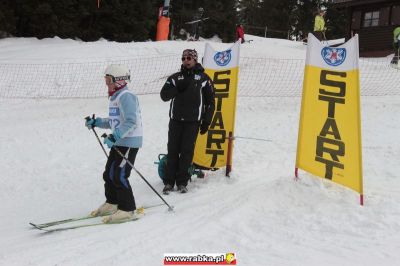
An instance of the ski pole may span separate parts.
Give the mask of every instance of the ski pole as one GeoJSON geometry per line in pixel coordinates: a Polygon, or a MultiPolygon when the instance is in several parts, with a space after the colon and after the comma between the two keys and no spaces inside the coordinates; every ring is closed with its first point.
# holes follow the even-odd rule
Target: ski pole
{"type": "MultiPolygon", "coordinates": [[[[108,155],[103,145],[102,144],[100,139],[95,129],[94,128],[93,126],[92,128],[91,128],[95,135],[103,151],[107,158],[108,158],[108,155]]],[[[89,121],[90,120],[90,116],[86,116],[88,117],[85,117],[86,121],[89,121]]],[[[92,117],[92,119],[95,119],[95,114],[93,114],[92,117]]]]}
{"type": "Polygon", "coordinates": [[[242,139],[255,140],[259,141],[272,142],[272,140],[270,139],[256,138],[250,137],[234,136],[234,139],[238,139],[236,138],[242,139]]]}
{"type": "MultiPolygon", "coordinates": [[[[232,140],[233,139],[240,139],[253,140],[260,141],[271,142],[274,140],[269,139],[259,138],[249,137],[237,136],[233,136],[232,140]]],[[[229,139],[229,137],[224,138],[227,139],[229,139]]]]}
{"type": "MultiPolygon", "coordinates": [[[[131,167],[146,183],[161,199],[168,207],[168,210],[172,212],[174,207],[169,205],[166,201],[153,187],[146,179],[134,166],[124,154],[115,146],[111,147],[116,150],[119,155],[128,163],[131,167]]],[[[107,136],[106,132],[105,134],[104,132],[101,137],[106,138],[107,136]]]]}

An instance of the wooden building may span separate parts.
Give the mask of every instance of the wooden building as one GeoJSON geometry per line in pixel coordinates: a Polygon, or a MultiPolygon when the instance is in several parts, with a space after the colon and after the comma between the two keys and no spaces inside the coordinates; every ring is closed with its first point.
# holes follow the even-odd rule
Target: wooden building
{"type": "Polygon", "coordinates": [[[345,9],[347,16],[348,25],[346,25],[346,40],[355,34],[359,34],[360,48],[360,56],[377,57],[386,56],[394,52],[393,45],[393,30],[400,25],[400,0],[333,0],[337,8],[345,9]]]}

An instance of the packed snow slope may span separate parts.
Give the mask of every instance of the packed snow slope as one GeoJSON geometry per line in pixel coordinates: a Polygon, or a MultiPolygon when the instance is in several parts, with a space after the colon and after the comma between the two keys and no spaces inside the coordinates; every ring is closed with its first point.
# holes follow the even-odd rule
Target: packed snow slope
{"type": "MultiPolygon", "coordinates": [[[[29,222],[42,222],[85,215],[104,201],[102,174],[106,159],[93,133],[84,127],[84,117],[94,113],[99,116],[107,116],[108,98],[93,99],[35,100],[0,99],[0,120],[2,128],[0,167],[1,173],[0,265],[162,265],[164,253],[215,253],[235,252],[239,265],[398,265],[400,244],[400,159],[399,126],[400,101],[398,97],[362,97],[361,102],[365,206],[358,205],[358,193],[302,172],[297,183],[293,179],[301,98],[296,97],[274,98],[238,97],[235,135],[240,136],[235,142],[232,174],[230,178],[224,177],[224,169],[209,173],[205,179],[193,178],[187,194],[172,193],[164,198],[175,207],[175,212],[168,212],[166,205],[148,209],[144,217],[137,221],[118,225],[109,225],[50,233],[44,233],[30,227],[29,222]]],[[[80,62],[126,56],[131,57],[155,54],[180,54],[184,48],[204,49],[205,42],[118,43],[103,41],[89,43],[55,38],[42,40],[13,38],[0,40],[0,62],[73,61],[80,62]]],[[[144,127],[144,147],[139,151],[135,166],[159,192],[163,186],[154,163],[159,153],[166,153],[169,104],[162,102],[158,95],[140,95],[144,127]]],[[[273,39],[256,39],[251,43],[242,45],[241,56],[260,56],[304,58],[306,47],[300,43],[273,39]]],[[[130,179],[138,207],[163,203],[137,174],[132,172],[130,179]]],[[[210,41],[218,49],[224,49],[228,45],[210,41]]],[[[135,92],[135,83],[130,87],[135,92]]]]}

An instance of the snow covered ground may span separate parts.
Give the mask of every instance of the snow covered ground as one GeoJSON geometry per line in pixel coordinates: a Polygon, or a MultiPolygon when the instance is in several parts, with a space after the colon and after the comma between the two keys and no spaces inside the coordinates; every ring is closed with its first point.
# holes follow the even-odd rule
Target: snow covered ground
{"type": "MultiPolygon", "coordinates": [[[[238,265],[398,265],[400,244],[400,159],[399,126],[400,97],[365,97],[361,98],[365,207],[358,205],[358,193],[302,172],[300,182],[293,181],[300,105],[300,97],[266,98],[239,97],[237,106],[236,136],[266,139],[261,141],[240,138],[235,141],[232,178],[225,178],[223,170],[212,172],[204,179],[194,179],[188,186],[189,194],[172,193],[164,198],[176,208],[172,214],[165,206],[148,209],[145,216],[138,221],[117,225],[94,227],[47,234],[31,228],[27,222],[42,222],[85,215],[104,201],[102,173],[106,159],[93,134],[84,127],[84,117],[93,114],[104,117],[107,113],[107,98],[63,100],[25,99],[0,99],[0,120],[2,127],[0,146],[1,185],[0,202],[0,265],[162,265],[164,253],[215,253],[236,252],[238,265]]],[[[203,49],[205,43],[170,42],[121,44],[104,41],[89,43],[66,40],[0,39],[0,61],[30,62],[38,60],[59,61],[67,60],[86,61],[114,56],[139,56],[153,54],[178,54],[185,48],[203,49]]],[[[135,166],[159,192],[163,186],[154,163],[159,153],[166,153],[168,114],[169,105],[161,101],[158,95],[140,95],[144,125],[144,146],[138,154],[135,166]]],[[[302,44],[283,40],[267,39],[242,45],[241,56],[266,55],[279,57],[305,58],[305,48],[302,44]]],[[[131,181],[138,206],[157,204],[162,202],[133,171],[131,181]]],[[[225,44],[213,43],[216,48],[226,48],[225,44]]]]}

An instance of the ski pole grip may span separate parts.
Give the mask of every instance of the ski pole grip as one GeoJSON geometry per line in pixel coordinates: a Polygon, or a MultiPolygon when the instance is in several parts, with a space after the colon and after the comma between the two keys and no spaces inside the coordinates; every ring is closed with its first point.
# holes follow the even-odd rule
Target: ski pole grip
{"type": "Polygon", "coordinates": [[[88,121],[91,119],[95,119],[95,114],[93,114],[92,117],[88,116],[85,117],[85,120],[88,121]]]}

